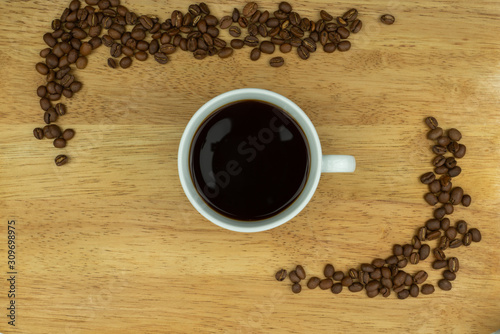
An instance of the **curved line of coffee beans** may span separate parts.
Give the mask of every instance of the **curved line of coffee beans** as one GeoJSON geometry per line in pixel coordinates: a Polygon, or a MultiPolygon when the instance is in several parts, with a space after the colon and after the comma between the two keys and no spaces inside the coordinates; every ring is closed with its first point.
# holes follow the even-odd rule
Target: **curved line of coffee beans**
{"type": "MultiPolygon", "coordinates": [[[[249,58],[254,61],[258,60],[262,54],[273,54],[277,47],[283,53],[291,52],[294,47],[300,59],[308,59],[321,43],[325,52],[331,53],[337,50],[344,52],[351,48],[351,43],[347,39],[351,33],[360,32],[362,25],[356,9],[350,9],[341,16],[334,17],[324,10],[320,10],[320,20],[313,21],[292,10],[292,6],[287,2],[280,2],[277,10],[272,13],[266,10],[261,11],[255,2],[248,2],[241,11],[235,7],[232,13],[219,19],[211,14],[208,4],[202,3],[190,5],[186,13],[175,9],[169,18],[162,22],[158,17],[150,15],[138,15],[120,4],[120,0],[85,0],[85,8],[79,0],[72,0],[59,18],[52,21],[52,32],[44,33],[43,40],[48,46],[39,53],[46,61],[35,64],[36,70],[46,77],[47,84],[38,87],[37,94],[40,98],[40,105],[44,112],[44,121],[47,125],[43,128],[34,128],[33,133],[36,139],[53,139],[53,145],[57,148],[63,148],[76,133],[71,129],[61,130],[55,123],[59,117],[65,115],[67,110],[63,103],[52,104],[63,97],[70,98],[82,88],[82,83],[78,81],[72,73],[72,64],[78,69],[84,69],[88,63],[88,56],[103,44],[110,48],[110,57],[107,62],[109,67],[130,68],[134,58],[139,61],[146,61],[150,54],[160,64],[169,63],[169,55],[179,49],[193,53],[193,57],[200,60],[217,54],[221,59],[230,57],[235,49],[240,49],[246,46],[252,47],[249,58]],[[219,36],[219,29],[228,29],[233,39],[228,43],[219,36]]],[[[271,67],[282,67],[285,61],[283,57],[272,57],[269,62],[271,67]]],[[[67,155],[58,155],[55,160],[56,165],[61,166],[68,162],[67,155]]],[[[383,23],[392,24],[391,20],[380,18],[383,23]]]]}
{"type": "MultiPolygon", "coordinates": [[[[306,285],[310,290],[318,287],[323,290],[330,289],[332,293],[338,294],[345,288],[352,292],[359,292],[365,290],[368,297],[375,297],[379,294],[387,298],[393,290],[399,299],[405,299],[410,296],[416,297],[421,293],[425,295],[434,293],[435,289],[433,284],[425,283],[428,277],[427,271],[421,270],[412,275],[402,269],[409,264],[416,264],[428,258],[431,252],[431,248],[426,241],[438,240],[432,252],[435,259],[432,265],[433,270],[445,269],[442,273],[442,278],[437,283],[439,289],[447,291],[452,289],[451,281],[455,280],[460,265],[457,257],[447,257],[444,251],[462,246],[468,246],[473,242],[481,241],[481,232],[476,228],[468,229],[468,224],[463,220],[458,221],[452,226],[449,218],[444,217],[453,213],[455,205],[460,204],[467,208],[471,203],[471,196],[464,193],[462,187],[453,187],[451,180],[462,172],[456,160],[464,157],[466,152],[466,146],[458,143],[462,137],[461,133],[457,129],[451,128],[445,133],[434,117],[426,117],[425,122],[430,129],[427,135],[428,139],[435,141],[432,151],[437,155],[431,160],[435,168],[433,172],[424,173],[419,180],[429,186],[429,191],[424,197],[425,201],[430,205],[434,206],[441,202],[441,207],[435,208],[432,219],[428,220],[424,226],[420,227],[409,243],[403,245],[397,244],[393,246],[393,254],[384,259],[376,258],[371,263],[363,263],[357,268],[351,268],[345,273],[341,271],[336,271],[332,264],[328,264],[324,267],[323,278],[315,276],[309,278],[306,285]]],[[[291,288],[294,293],[300,293],[302,289],[301,281],[306,279],[306,273],[302,265],[298,265],[289,273],[284,269],[279,270],[274,276],[278,281],[282,281],[288,276],[292,284],[291,288]]]]}

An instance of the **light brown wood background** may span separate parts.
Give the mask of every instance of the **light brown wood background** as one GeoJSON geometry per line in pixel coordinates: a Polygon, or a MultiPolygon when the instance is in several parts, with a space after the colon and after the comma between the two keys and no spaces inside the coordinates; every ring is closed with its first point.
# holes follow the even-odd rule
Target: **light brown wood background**
{"type": "MultiPolygon", "coordinates": [[[[85,84],[82,91],[66,103],[69,111],[57,124],[75,129],[77,135],[64,150],[54,149],[49,141],[36,141],[31,129],[44,123],[35,90],[44,81],[34,68],[52,19],[59,16],[70,1],[4,1],[0,2],[0,88],[0,269],[0,333],[360,333],[490,333],[500,329],[500,167],[500,5],[494,1],[312,1],[291,3],[300,14],[317,19],[322,8],[337,16],[356,6],[364,23],[363,31],[352,37],[351,52],[328,54],[317,52],[307,61],[301,61],[296,54],[285,54],[286,66],[276,69],[268,66],[269,55],[256,62],[249,61],[249,48],[236,51],[233,58],[222,60],[216,57],[199,62],[183,51],[172,54],[170,63],[163,67],[151,59],[144,63],[135,62],[129,70],[110,70],[106,65],[109,49],[102,47],[89,57],[89,66],[75,75],[85,84]],[[181,134],[192,114],[209,99],[230,89],[255,87],[273,90],[294,100],[316,125],[325,154],[354,154],[359,167],[350,175],[323,175],[318,189],[309,206],[293,220],[271,231],[248,235],[224,230],[203,219],[188,202],[178,180],[176,155],[181,134]],[[328,291],[304,289],[300,295],[291,294],[289,281],[277,282],[273,274],[280,268],[292,269],[301,263],[309,275],[320,275],[326,262],[344,271],[377,257],[388,257],[394,243],[406,243],[433,212],[421,199],[427,188],[418,182],[419,175],[430,170],[431,151],[423,118],[433,114],[444,128],[455,127],[462,131],[468,154],[460,162],[464,172],[453,181],[474,198],[470,208],[457,207],[451,221],[462,219],[482,231],[483,242],[446,252],[459,258],[461,268],[450,292],[438,290],[432,295],[400,301],[396,297],[368,299],[364,293],[334,295],[328,291]],[[15,220],[17,235],[16,328],[7,325],[7,220],[15,220]],[[68,153],[72,162],[63,168],[55,168],[53,160],[58,153],[68,153]],[[393,27],[380,24],[377,17],[386,12],[397,16],[393,27]]],[[[155,14],[164,20],[174,9],[187,10],[189,1],[123,0],[124,4],[139,14],[155,14]]],[[[242,9],[244,2],[223,1],[210,6],[217,16],[230,14],[234,5],[242,9]]],[[[436,283],[441,274],[431,269],[431,258],[407,271],[428,270],[430,283],[436,283]]],[[[262,1],[259,6],[273,11],[278,2],[262,1]]]]}

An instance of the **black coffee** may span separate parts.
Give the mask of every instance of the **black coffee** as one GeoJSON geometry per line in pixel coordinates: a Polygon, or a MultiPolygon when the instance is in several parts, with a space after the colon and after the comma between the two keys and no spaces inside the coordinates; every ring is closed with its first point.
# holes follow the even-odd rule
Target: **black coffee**
{"type": "Polygon", "coordinates": [[[226,105],[212,113],[199,127],[191,145],[190,156],[190,168],[191,176],[198,192],[208,205],[218,212],[230,218],[245,221],[261,220],[275,215],[287,208],[300,194],[308,177],[310,161],[309,148],[306,138],[299,125],[285,112],[279,108],[266,102],[254,100],[243,100],[226,105]]]}

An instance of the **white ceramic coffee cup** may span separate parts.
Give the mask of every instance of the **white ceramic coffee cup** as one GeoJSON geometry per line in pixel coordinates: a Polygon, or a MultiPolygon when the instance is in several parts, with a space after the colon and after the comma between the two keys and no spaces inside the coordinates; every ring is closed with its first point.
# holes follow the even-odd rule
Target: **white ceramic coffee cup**
{"type": "Polygon", "coordinates": [[[303,111],[293,102],[284,96],[268,90],[248,88],[226,92],[212,99],[203,105],[193,116],[186,127],[180,142],[178,154],[178,172],[183,189],[190,201],[197,211],[207,219],[217,225],[230,230],[240,232],[256,232],[268,230],[281,225],[295,217],[308,203],[312,197],[318,185],[321,173],[340,172],[354,172],[356,165],[354,157],[347,155],[323,155],[319,139],[315,127],[303,111]],[[199,127],[209,115],[221,107],[230,103],[243,100],[260,100],[276,105],[289,114],[301,127],[308,141],[310,156],[310,169],[307,181],[301,193],[290,206],[276,215],[262,220],[254,221],[241,221],[229,218],[219,213],[206,204],[196,189],[190,174],[190,164],[189,159],[192,140],[199,127]]]}

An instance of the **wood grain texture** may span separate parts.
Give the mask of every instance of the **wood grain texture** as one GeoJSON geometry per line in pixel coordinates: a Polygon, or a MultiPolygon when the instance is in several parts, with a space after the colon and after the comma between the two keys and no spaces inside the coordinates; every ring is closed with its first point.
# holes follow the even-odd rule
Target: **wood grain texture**
{"type": "MultiPolygon", "coordinates": [[[[348,53],[314,53],[306,63],[295,54],[285,55],[285,67],[269,68],[269,54],[251,63],[247,47],[228,59],[209,58],[200,63],[187,54],[177,51],[165,67],[153,61],[135,62],[129,70],[107,68],[108,49],[103,47],[89,56],[89,66],[76,74],[85,88],[67,103],[69,113],[57,121],[63,128],[72,127],[78,133],[65,149],[55,150],[49,141],[36,142],[31,133],[34,127],[44,125],[35,90],[44,80],[34,69],[43,45],[42,36],[69,1],[0,1],[1,22],[0,65],[0,202],[1,236],[0,333],[343,333],[347,332],[444,333],[490,333],[500,329],[500,230],[498,208],[500,201],[500,42],[500,8],[496,1],[360,1],[344,2],[320,0],[291,3],[301,15],[317,19],[322,8],[337,16],[356,6],[365,25],[361,32],[350,39],[354,47],[348,53]],[[182,131],[193,113],[207,100],[227,90],[246,87],[268,88],[293,99],[316,125],[325,154],[354,154],[359,168],[350,175],[323,175],[317,191],[308,207],[289,223],[268,232],[244,234],[226,231],[206,221],[194,210],[183,193],[177,174],[177,150],[182,131]],[[446,252],[459,258],[461,268],[452,290],[400,301],[396,297],[368,299],[364,293],[334,295],[328,291],[304,289],[300,295],[291,294],[289,281],[277,282],[273,274],[280,268],[292,269],[301,263],[309,275],[320,275],[326,262],[344,271],[377,257],[388,257],[394,243],[408,243],[418,227],[431,217],[432,210],[422,201],[426,188],[417,179],[429,169],[432,156],[423,118],[433,114],[444,128],[460,128],[468,151],[460,163],[464,171],[454,182],[474,198],[470,208],[457,207],[451,221],[463,219],[482,231],[483,242],[446,252]],[[17,327],[7,326],[6,234],[8,220],[17,220],[17,327]],[[63,151],[70,156],[72,162],[63,168],[55,168],[53,158],[63,151]],[[386,27],[377,20],[384,12],[396,15],[396,24],[386,27]]],[[[156,14],[163,20],[175,9],[187,10],[188,1],[121,1],[138,14],[156,14]]],[[[210,6],[217,16],[229,15],[233,8],[245,5],[224,0],[210,6]]],[[[436,283],[441,274],[431,269],[430,259],[407,270],[429,270],[429,283],[436,283]]],[[[260,7],[275,11],[276,2],[262,1],[260,7]]]]}

